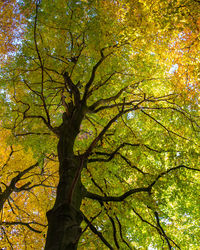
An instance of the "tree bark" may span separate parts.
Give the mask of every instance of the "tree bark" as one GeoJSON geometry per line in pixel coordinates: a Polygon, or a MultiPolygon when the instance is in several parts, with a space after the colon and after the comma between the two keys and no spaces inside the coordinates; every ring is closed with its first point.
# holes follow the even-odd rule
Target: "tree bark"
{"type": "Polygon", "coordinates": [[[63,124],[59,127],[60,135],[58,145],[59,171],[59,183],[57,189],[57,193],[56,200],[54,206],[51,210],[47,212],[48,225],[48,229],[45,250],[73,250],[77,249],[79,238],[81,234],[81,229],[80,225],[83,219],[80,210],[81,203],[83,198],[82,186],[81,182],[80,175],[76,176],[81,167],[82,162],[81,157],[74,155],[73,148],[75,139],[79,132],[80,125],[83,118],[83,115],[80,109],[80,111],[74,113],[73,117],[68,117],[66,113],[64,113],[63,118],[63,124]]]}

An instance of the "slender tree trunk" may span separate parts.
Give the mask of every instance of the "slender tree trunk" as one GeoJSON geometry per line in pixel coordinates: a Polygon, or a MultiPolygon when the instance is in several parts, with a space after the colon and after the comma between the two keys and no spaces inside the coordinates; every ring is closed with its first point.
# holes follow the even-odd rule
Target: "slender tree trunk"
{"type": "Polygon", "coordinates": [[[58,146],[59,169],[59,173],[60,177],[59,182],[57,189],[57,193],[56,200],[54,206],[51,210],[47,212],[48,225],[48,229],[45,250],[72,250],[77,249],[79,238],[81,234],[81,230],[80,226],[82,219],[80,208],[83,196],[82,193],[82,187],[80,177],[80,175],[77,175],[81,167],[82,162],[80,157],[74,155],[73,148],[74,142],[76,137],[79,132],[80,122],[81,124],[82,117],[81,113],[77,114],[78,118],[76,119],[68,118],[65,113],[63,120],[63,123],[60,128],[60,136],[58,146]]]}

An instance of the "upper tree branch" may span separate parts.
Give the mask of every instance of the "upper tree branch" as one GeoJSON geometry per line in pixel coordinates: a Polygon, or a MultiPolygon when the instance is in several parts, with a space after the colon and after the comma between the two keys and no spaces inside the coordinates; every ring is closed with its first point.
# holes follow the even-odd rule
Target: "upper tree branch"
{"type": "Polygon", "coordinates": [[[160,178],[166,174],[167,174],[172,171],[182,168],[184,168],[195,171],[200,171],[200,169],[193,168],[182,165],[179,165],[179,166],[171,168],[159,174],[155,180],[149,185],[147,187],[139,188],[132,189],[126,192],[122,195],[118,196],[103,196],[89,192],[90,191],[85,190],[85,197],[92,199],[97,200],[101,202],[112,202],[110,201],[120,202],[122,201],[131,195],[135,193],[142,192],[148,192],[150,195],[152,188],[160,178]]]}
{"type": "MultiPolygon", "coordinates": [[[[145,219],[132,207],[133,212],[139,217],[141,221],[147,224],[156,229],[161,236],[164,237],[168,245],[168,247],[171,246],[170,241],[171,241],[180,249],[176,243],[168,237],[163,229],[160,224],[160,220],[157,212],[155,211],[153,211],[155,216],[156,216],[156,220],[157,226],[156,226],[145,219]]],[[[149,206],[148,208],[150,208],[152,210],[149,206]]],[[[170,247],[169,249],[171,249],[170,247]]]]}
{"type": "Polygon", "coordinates": [[[92,72],[90,78],[85,87],[84,95],[83,98],[83,102],[86,102],[87,96],[88,98],[88,93],[89,89],[91,86],[95,78],[96,72],[98,68],[107,57],[113,53],[109,53],[108,55],[104,56],[103,52],[103,48],[101,51],[101,57],[97,63],[93,66],[92,72]]]}
{"type": "Polygon", "coordinates": [[[122,115],[134,110],[138,109],[138,106],[145,100],[143,100],[137,104],[132,108],[120,111],[115,117],[111,119],[99,134],[93,141],[90,145],[88,149],[86,150],[85,155],[88,156],[89,156],[93,149],[96,145],[99,140],[103,137],[106,132],[117,119],[122,116],[122,115]]]}
{"type": "Polygon", "coordinates": [[[58,135],[58,131],[54,128],[53,128],[49,122],[42,116],[40,115],[28,115],[24,114],[24,118],[32,119],[33,117],[33,119],[38,118],[36,119],[41,119],[43,122],[51,131],[57,135],[58,135]]]}
{"type": "Polygon", "coordinates": [[[200,173],[200,169],[188,167],[184,165],[181,165],[174,167],[167,170],[159,174],[155,180],[150,184],[151,189],[161,177],[167,174],[172,171],[179,170],[177,169],[183,168],[195,171],[199,171],[200,173]]]}
{"type": "Polygon", "coordinates": [[[75,105],[78,106],[80,101],[80,93],[77,86],[73,83],[68,73],[69,72],[65,72],[63,75],[65,82],[65,83],[69,88],[71,92],[72,90],[72,92],[74,96],[75,105]]]}
{"type": "Polygon", "coordinates": [[[41,92],[40,97],[43,103],[43,106],[46,114],[47,120],[48,125],[49,123],[49,127],[51,127],[50,115],[49,114],[45,100],[44,93],[43,94],[44,90],[44,64],[41,57],[38,46],[37,41],[37,32],[36,34],[37,26],[38,9],[39,7],[40,1],[36,1],[36,12],[34,26],[34,39],[35,47],[40,64],[41,72],[41,92]]]}
{"type": "Polygon", "coordinates": [[[40,64],[40,66],[43,72],[43,64],[40,54],[37,43],[37,33],[36,35],[37,23],[38,11],[39,5],[39,1],[37,1],[36,4],[36,12],[35,16],[34,29],[34,39],[35,47],[37,54],[40,64]]]}
{"type": "Polygon", "coordinates": [[[102,106],[94,110],[93,113],[98,113],[100,111],[107,109],[111,109],[115,107],[118,107],[116,108],[120,107],[127,106],[125,107],[132,105],[134,104],[132,103],[136,103],[140,101],[138,100],[133,100],[129,102],[114,103],[116,104],[114,104],[102,106]]]}
{"type": "Polygon", "coordinates": [[[89,107],[90,112],[91,111],[95,111],[95,110],[99,105],[108,103],[112,101],[115,101],[118,97],[119,99],[120,95],[129,87],[125,87],[123,88],[115,95],[111,97],[103,99],[101,99],[96,102],[89,107]]]}
{"type": "Polygon", "coordinates": [[[135,144],[127,143],[123,143],[117,147],[113,152],[109,154],[110,153],[99,152],[95,152],[95,154],[99,155],[110,156],[107,158],[93,158],[88,160],[88,163],[95,162],[108,162],[112,160],[116,154],[120,156],[130,167],[135,169],[139,172],[143,174],[147,174],[145,173],[137,167],[132,165],[129,159],[126,158],[126,157],[119,153],[118,152],[120,149],[127,145],[131,146],[135,146],[137,147],[143,145],[141,144],[135,144]]]}
{"type": "MultiPolygon", "coordinates": [[[[47,127],[52,129],[51,124],[50,117],[47,107],[45,100],[45,98],[42,91],[40,94],[39,92],[31,88],[30,86],[24,78],[23,80],[24,84],[27,86],[30,91],[31,91],[40,98],[43,104],[43,108],[44,108],[46,114],[47,120],[44,118],[43,121],[44,121],[46,125],[47,125],[49,126],[47,127]]],[[[30,104],[28,110],[23,113],[25,114],[30,108],[30,104]]],[[[26,105],[28,105],[27,103],[26,105]]],[[[42,84],[43,86],[43,83],[42,84]]],[[[15,99],[16,101],[16,98],[15,99]]]]}
{"type": "Polygon", "coordinates": [[[86,191],[85,196],[85,197],[96,200],[104,202],[112,202],[110,201],[116,202],[120,202],[122,201],[131,195],[135,193],[142,192],[147,192],[149,193],[151,189],[149,188],[151,187],[145,187],[143,188],[138,188],[132,189],[124,193],[123,195],[119,196],[103,196],[89,192],[90,191],[86,191]]]}
{"type": "Polygon", "coordinates": [[[108,211],[108,209],[106,213],[108,217],[111,222],[113,230],[113,237],[115,244],[116,248],[119,249],[119,244],[117,240],[117,232],[115,222],[113,218],[109,215],[108,211]]]}
{"type": "Polygon", "coordinates": [[[27,103],[25,103],[21,101],[16,100],[16,99],[15,97],[16,102],[19,102],[27,106],[28,107],[24,110],[26,111],[21,112],[23,113],[23,119],[27,119],[26,118],[30,119],[34,118],[32,119],[38,118],[36,119],[41,119],[46,126],[54,133],[57,135],[59,134],[57,130],[57,129],[52,127],[49,121],[48,121],[41,115],[27,115],[27,113],[30,109],[30,105],[27,103]]]}
{"type": "Polygon", "coordinates": [[[180,135],[181,134],[177,134],[176,132],[170,130],[166,127],[160,122],[153,117],[152,116],[141,109],[142,114],[143,113],[154,121],[162,127],[170,134],[170,133],[176,135],[178,137],[188,141],[192,141],[191,140],[185,137],[180,135]]]}
{"type": "Polygon", "coordinates": [[[114,72],[110,74],[104,81],[99,83],[91,88],[91,89],[88,93],[88,98],[91,94],[92,96],[92,93],[100,88],[106,84],[112,77],[112,76],[116,74],[118,72],[114,72]]]}
{"type": "Polygon", "coordinates": [[[107,159],[103,158],[93,158],[88,160],[88,162],[95,162],[97,161],[102,162],[100,161],[104,162],[107,162],[113,159],[113,158],[117,153],[120,149],[127,145],[135,147],[137,147],[141,145],[137,143],[138,144],[125,143],[120,144],[112,153],[97,152],[95,152],[93,153],[99,155],[103,155],[110,156],[107,159]]]}
{"type": "Polygon", "coordinates": [[[109,53],[106,55],[104,55],[104,51],[107,49],[112,49],[110,48],[115,49],[116,47],[116,49],[128,44],[129,44],[128,41],[124,41],[124,42],[120,44],[116,44],[102,48],[100,51],[101,58],[99,60],[93,67],[92,72],[90,78],[85,87],[85,89],[83,97],[83,102],[86,102],[87,96],[88,98],[88,93],[91,86],[94,81],[96,73],[96,72],[98,68],[106,58],[113,54],[113,51],[109,53]]]}

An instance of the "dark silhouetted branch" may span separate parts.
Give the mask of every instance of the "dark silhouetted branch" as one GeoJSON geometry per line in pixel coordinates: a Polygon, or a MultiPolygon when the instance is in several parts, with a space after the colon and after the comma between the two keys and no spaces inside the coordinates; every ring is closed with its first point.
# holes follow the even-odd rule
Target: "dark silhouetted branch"
{"type": "Polygon", "coordinates": [[[112,250],[114,249],[109,243],[103,236],[102,233],[97,230],[92,224],[86,216],[82,213],[82,215],[85,221],[88,225],[92,232],[97,235],[100,239],[108,248],[112,250]]]}

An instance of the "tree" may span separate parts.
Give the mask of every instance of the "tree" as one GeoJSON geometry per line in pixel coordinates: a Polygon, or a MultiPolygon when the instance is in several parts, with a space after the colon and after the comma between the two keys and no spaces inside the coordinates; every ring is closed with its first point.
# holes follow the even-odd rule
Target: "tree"
{"type": "Polygon", "coordinates": [[[26,33],[20,49],[11,63],[6,68],[2,69],[1,80],[2,95],[1,100],[2,127],[5,132],[10,149],[2,160],[1,201],[3,207],[1,236],[5,235],[2,247],[42,248],[46,237],[45,249],[93,249],[98,244],[101,249],[136,249],[140,247],[197,249],[199,228],[197,224],[199,209],[197,197],[199,190],[199,171],[198,162],[199,152],[198,79],[193,77],[197,71],[199,56],[196,52],[196,47],[199,41],[197,36],[200,8],[198,1],[155,1],[151,4],[147,1],[56,1],[36,2],[35,10],[30,15],[26,33]],[[179,84],[181,72],[191,77],[189,85],[183,81],[179,84]],[[187,37],[196,34],[195,44],[187,37]],[[187,46],[189,42],[190,46],[189,51],[179,45],[187,46]],[[47,221],[44,217],[47,211],[48,230],[46,235],[47,221]],[[183,56],[188,58],[181,67],[183,56]],[[18,242],[14,241],[14,234],[18,236],[18,242]],[[16,159],[23,158],[23,164],[16,159]],[[185,66],[191,63],[193,67],[185,66]],[[193,54],[197,60],[192,59],[193,54]]]}

